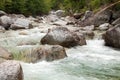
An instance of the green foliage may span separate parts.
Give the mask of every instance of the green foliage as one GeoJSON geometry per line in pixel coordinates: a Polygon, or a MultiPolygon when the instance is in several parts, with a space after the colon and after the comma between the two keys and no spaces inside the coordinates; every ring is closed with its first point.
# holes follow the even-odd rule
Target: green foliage
{"type": "Polygon", "coordinates": [[[27,0],[26,3],[27,13],[30,14],[36,14],[47,13],[48,11],[47,5],[46,7],[45,4],[44,0],[27,0]]]}
{"type": "Polygon", "coordinates": [[[0,0],[0,9],[5,11],[9,13],[13,13],[22,14],[20,13],[27,15],[36,15],[37,14],[38,15],[45,14],[49,12],[49,7],[46,5],[44,0],[0,0]]]}
{"type": "Polygon", "coordinates": [[[51,0],[52,5],[52,9],[63,9],[68,13],[83,12],[81,11],[91,10],[95,11],[95,10],[99,9],[99,7],[112,3],[119,1],[120,0],[61,0],[63,1],[59,0],[60,1],[56,0],[51,0]]]}
{"type": "MultiPolygon", "coordinates": [[[[120,0],[0,0],[0,9],[5,11],[9,13],[19,13],[17,14],[21,13],[27,15],[39,15],[48,13],[50,10],[54,10],[63,9],[68,13],[80,12],[88,10],[88,9],[96,11],[94,10],[96,10],[100,7],[104,5],[105,5],[119,1],[120,0]]],[[[119,9],[119,6],[116,7],[119,9]]]]}

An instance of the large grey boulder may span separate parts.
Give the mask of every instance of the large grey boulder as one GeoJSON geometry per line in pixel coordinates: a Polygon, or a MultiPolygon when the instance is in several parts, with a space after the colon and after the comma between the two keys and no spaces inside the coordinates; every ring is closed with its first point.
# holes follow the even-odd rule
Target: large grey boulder
{"type": "Polygon", "coordinates": [[[77,35],[77,34],[68,30],[67,28],[63,27],[58,27],[54,28],[50,30],[48,30],[48,33],[42,38],[41,43],[44,44],[56,45],[60,45],[66,47],[71,47],[79,45],[85,45],[86,43],[86,41],[83,35],[81,34],[82,35],[77,35]]]}
{"type": "Polygon", "coordinates": [[[23,73],[22,68],[19,62],[15,61],[6,61],[0,64],[0,80],[23,80],[23,73]]]}
{"type": "Polygon", "coordinates": [[[112,46],[113,47],[120,48],[120,24],[117,25],[113,28],[109,29],[103,36],[105,43],[107,46],[112,46]]]}
{"type": "Polygon", "coordinates": [[[64,47],[57,45],[44,45],[40,46],[34,49],[30,52],[29,51],[26,55],[25,53],[25,57],[26,57],[28,61],[26,62],[33,62],[33,63],[41,60],[52,61],[65,58],[66,56],[67,58],[67,55],[65,51],[64,47]]]}
{"type": "Polygon", "coordinates": [[[6,16],[1,16],[0,19],[0,25],[2,25],[5,29],[9,29],[9,28],[12,23],[12,19],[8,16],[4,15],[6,16]]]}
{"type": "Polygon", "coordinates": [[[102,11],[104,12],[99,12],[94,15],[90,15],[92,16],[86,18],[79,22],[79,25],[83,27],[86,26],[88,26],[93,25],[98,27],[99,26],[102,24],[106,23],[110,23],[112,19],[111,19],[113,14],[111,10],[107,9],[109,10],[102,11]]]}
{"type": "Polygon", "coordinates": [[[111,21],[112,15],[112,11],[110,10],[106,10],[94,16],[93,24],[96,26],[100,26],[102,24],[106,23],[110,23],[111,21]]]}
{"type": "Polygon", "coordinates": [[[26,19],[19,18],[12,24],[11,24],[10,28],[14,30],[21,29],[28,29],[33,27],[30,21],[26,19]]]}

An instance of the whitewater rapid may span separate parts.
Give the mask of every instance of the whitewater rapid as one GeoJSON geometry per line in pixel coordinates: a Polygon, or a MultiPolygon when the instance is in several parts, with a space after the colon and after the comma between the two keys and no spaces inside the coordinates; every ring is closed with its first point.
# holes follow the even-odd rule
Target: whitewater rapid
{"type": "Polygon", "coordinates": [[[96,40],[87,40],[87,45],[83,46],[79,46],[71,48],[66,50],[68,57],[61,60],[51,62],[47,62],[45,61],[39,62],[35,64],[29,63],[31,64],[21,62],[24,74],[24,80],[120,80],[120,50],[115,49],[110,47],[104,46],[104,42],[103,40],[99,40],[95,39],[96,40]]]}

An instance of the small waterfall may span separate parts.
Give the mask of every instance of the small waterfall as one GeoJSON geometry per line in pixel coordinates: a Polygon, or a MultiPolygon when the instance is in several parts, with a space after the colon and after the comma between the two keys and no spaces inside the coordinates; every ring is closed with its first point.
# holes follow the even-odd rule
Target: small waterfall
{"type": "Polygon", "coordinates": [[[37,64],[30,64],[21,62],[23,68],[25,80],[120,80],[120,51],[106,46],[104,46],[104,42],[103,40],[99,40],[95,39],[96,40],[87,40],[87,45],[83,46],[79,46],[68,49],[67,50],[68,57],[64,59],[58,61],[50,62],[44,62],[46,61],[35,63],[37,64]]]}

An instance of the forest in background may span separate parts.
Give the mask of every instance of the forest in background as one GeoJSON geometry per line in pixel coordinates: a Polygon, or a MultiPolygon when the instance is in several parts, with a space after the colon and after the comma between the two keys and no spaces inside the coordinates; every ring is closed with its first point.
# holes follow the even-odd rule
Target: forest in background
{"type": "MultiPolygon", "coordinates": [[[[8,13],[25,14],[23,15],[39,15],[46,14],[51,10],[55,10],[62,9],[66,11],[66,13],[71,13],[69,12],[73,13],[78,12],[83,12],[87,10],[97,11],[101,6],[104,6],[118,1],[120,0],[0,0],[0,10],[6,11],[8,13]]],[[[117,6],[117,8],[120,8],[120,6],[117,6]]]]}

